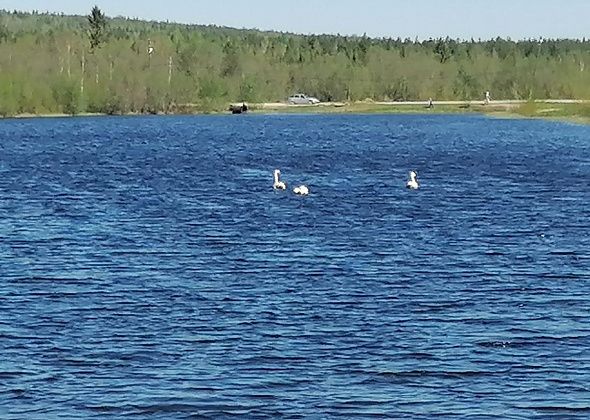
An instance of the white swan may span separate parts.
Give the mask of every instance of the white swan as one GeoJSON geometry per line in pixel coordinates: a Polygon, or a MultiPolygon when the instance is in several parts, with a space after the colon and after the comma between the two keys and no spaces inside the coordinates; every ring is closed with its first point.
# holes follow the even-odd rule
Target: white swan
{"type": "Polygon", "coordinates": [[[295,187],[293,190],[294,193],[298,195],[308,195],[309,193],[309,188],[305,185],[302,185],[295,187]]]}
{"type": "Polygon", "coordinates": [[[279,180],[280,176],[281,173],[279,169],[275,169],[274,172],[274,179],[273,188],[276,189],[284,190],[286,189],[286,185],[285,182],[279,180]]]}
{"type": "Polygon", "coordinates": [[[407,188],[412,189],[417,189],[419,188],[419,184],[417,180],[417,173],[414,171],[410,171],[409,174],[410,179],[407,181],[406,186],[407,188]]]}

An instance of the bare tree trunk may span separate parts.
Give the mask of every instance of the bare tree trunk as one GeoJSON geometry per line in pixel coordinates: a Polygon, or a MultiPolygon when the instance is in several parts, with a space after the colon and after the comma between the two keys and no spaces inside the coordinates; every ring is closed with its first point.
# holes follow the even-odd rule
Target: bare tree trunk
{"type": "Polygon", "coordinates": [[[68,43],[67,48],[68,52],[67,59],[67,70],[68,78],[71,78],[71,45],[72,44],[68,43]]]}
{"type": "Polygon", "coordinates": [[[85,58],[85,53],[83,50],[82,55],[82,64],[81,62],[82,68],[82,72],[80,85],[80,89],[82,96],[84,92],[84,85],[85,67],[86,63],[85,58]]]}

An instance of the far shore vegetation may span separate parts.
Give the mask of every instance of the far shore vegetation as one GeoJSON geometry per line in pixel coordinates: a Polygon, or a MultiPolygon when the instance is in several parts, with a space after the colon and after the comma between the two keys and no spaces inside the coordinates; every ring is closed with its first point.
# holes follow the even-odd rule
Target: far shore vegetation
{"type": "Polygon", "coordinates": [[[482,112],[503,115],[514,114],[529,117],[567,118],[590,122],[590,105],[585,103],[559,104],[535,102],[536,99],[590,99],[590,40],[535,39],[516,41],[498,38],[491,40],[456,40],[448,38],[421,40],[330,35],[302,35],[212,26],[188,25],[109,17],[96,6],[85,17],[0,10],[0,116],[35,115],[200,113],[226,111],[230,103],[247,102],[255,112],[482,112]],[[334,106],[274,108],[255,104],[284,102],[288,96],[302,91],[334,106]],[[491,91],[492,100],[523,100],[519,104],[507,106],[481,105],[436,105],[436,101],[483,101],[485,91],[491,91]],[[426,101],[433,99],[435,106],[382,104],[381,102],[426,101]]]}

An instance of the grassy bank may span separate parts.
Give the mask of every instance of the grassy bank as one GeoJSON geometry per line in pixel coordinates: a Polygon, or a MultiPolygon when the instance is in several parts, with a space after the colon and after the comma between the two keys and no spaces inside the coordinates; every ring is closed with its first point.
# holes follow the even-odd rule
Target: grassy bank
{"type": "Polygon", "coordinates": [[[545,103],[533,102],[531,101],[514,108],[512,114],[523,117],[532,118],[540,118],[580,123],[586,124],[590,124],[590,104],[584,103],[545,103]]]}
{"type": "Polygon", "coordinates": [[[349,113],[366,114],[480,114],[504,118],[539,118],[580,123],[585,124],[590,124],[590,103],[552,103],[534,102],[514,103],[509,101],[488,104],[478,103],[435,104],[431,109],[422,103],[406,104],[362,102],[327,104],[304,106],[287,106],[283,104],[256,104],[252,106],[252,113],[295,113],[324,114],[349,113]]]}
{"type": "MultiPolygon", "coordinates": [[[[435,103],[433,107],[429,107],[424,103],[420,102],[410,103],[378,103],[369,101],[361,102],[339,103],[322,103],[318,105],[288,105],[284,103],[260,103],[249,104],[249,113],[259,114],[398,114],[480,114],[503,118],[536,118],[572,122],[583,124],[590,124],[590,103],[547,103],[530,101],[523,103],[501,102],[484,105],[478,102],[470,103],[440,104],[435,103]]],[[[174,115],[199,115],[205,113],[197,107],[182,106],[179,112],[170,112],[174,115]]],[[[69,117],[64,113],[46,114],[21,114],[13,117],[17,118],[69,117]]],[[[228,114],[227,109],[206,112],[206,114],[228,114]]],[[[97,116],[106,114],[82,113],[76,116],[97,116]]],[[[126,116],[139,115],[150,115],[137,113],[125,113],[126,116]]]]}
{"type": "Polygon", "coordinates": [[[338,103],[325,103],[317,105],[306,105],[288,106],[284,104],[252,104],[251,111],[255,113],[298,113],[321,114],[353,113],[360,114],[438,114],[461,113],[473,113],[502,112],[506,110],[506,106],[499,106],[475,104],[436,104],[431,108],[420,102],[399,104],[393,103],[382,103],[367,101],[362,102],[338,103]]]}

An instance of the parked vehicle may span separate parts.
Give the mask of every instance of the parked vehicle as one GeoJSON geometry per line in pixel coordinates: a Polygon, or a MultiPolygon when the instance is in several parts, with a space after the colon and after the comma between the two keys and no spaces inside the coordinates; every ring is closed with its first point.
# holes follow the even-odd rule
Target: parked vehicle
{"type": "Polygon", "coordinates": [[[291,104],[317,104],[321,102],[317,99],[317,98],[309,96],[300,93],[289,97],[287,101],[291,104]]]}

